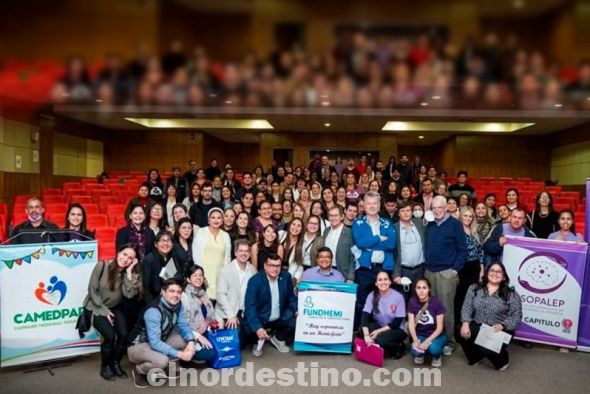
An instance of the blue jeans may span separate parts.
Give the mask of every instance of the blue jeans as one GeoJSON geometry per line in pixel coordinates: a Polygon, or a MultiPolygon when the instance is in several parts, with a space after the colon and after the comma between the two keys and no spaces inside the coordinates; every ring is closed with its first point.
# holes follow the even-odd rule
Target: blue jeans
{"type": "MultiPolygon", "coordinates": [[[[426,354],[430,354],[433,357],[441,357],[443,348],[448,342],[448,338],[445,334],[441,334],[431,342],[429,346],[426,351],[426,354]]],[[[413,357],[419,357],[424,355],[419,354],[415,351],[413,347],[411,347],[411,353],[413,357]]],[[[428,338],[425,336],[417,336],[421,343],[428,338]]]]}

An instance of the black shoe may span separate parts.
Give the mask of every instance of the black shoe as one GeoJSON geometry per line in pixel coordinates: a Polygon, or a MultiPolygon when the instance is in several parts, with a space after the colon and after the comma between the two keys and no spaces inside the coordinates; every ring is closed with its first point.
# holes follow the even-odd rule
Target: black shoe
{"type": "Polygon", "coordinates": [[[110,368],[113,374],[117,376],[116,377],[123,379],[127,379],[128,378],[128,374],[122,369],[119,362],[115,362],[110,365],[110,368]]]}
{"type": "Polygon", "coordinates": [[[116,376],[115,375],[111,370],[108,365],[104,365],[102,366],[101,367],[100,374],[102,378],[108,381],[114,381],[116,380],[116,376]]]}
{"type": "Polygon", "coordinates": [[[132,369],[132,374],[135,387],[140,388],[145,388],[150,386],[150,385],[147,379],[147,376],[138,372],[134,369],[132,369]]]}
{"type": "Polygon", "coordinates": [[[520,345],[525,348],[527,349],[531,349],[533,346],[531,342],[522,341],[518,341],[519,345],[520,345]]]}
{"type": "Polygon", "coordinates": [[[392,354],[392,358],[395,360],[397,360],[403,357],[405,353],[406,349],[406,348],[405,344],[402,343],[397,346],[395,346],[393,351],[392,354]]]}

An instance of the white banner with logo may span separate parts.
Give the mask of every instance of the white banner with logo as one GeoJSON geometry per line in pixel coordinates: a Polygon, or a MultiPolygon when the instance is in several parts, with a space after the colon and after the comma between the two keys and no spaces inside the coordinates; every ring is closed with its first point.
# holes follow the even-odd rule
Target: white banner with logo
{"type": "Polygon", "coordinates": [[[97,261],[97,243],[94,241],[82,242],[0,246],[0,319],[1,367],[31,363],[96,352],[99,350],[98,335],[92,330],[81,340],[75,326],[78,318],[83,309],[82,305],[87,293],[89,279],[93,268],[97,261]]]}
{"type": "Polygon", "coordinates": [[[294,350],[299,351],[312,351],[350,353],[352,340],[356,298],[356,284],[304,281],[299,283],[298,296],[298,313],[296,327],[294,350]]]}

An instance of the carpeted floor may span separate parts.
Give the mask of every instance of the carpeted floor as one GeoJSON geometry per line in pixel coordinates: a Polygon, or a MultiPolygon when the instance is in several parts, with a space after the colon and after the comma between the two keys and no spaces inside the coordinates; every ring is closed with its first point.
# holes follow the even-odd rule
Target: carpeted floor
{"type": "MultiPolygon", "coordinates": [[[[590,354],[577,352],[562,353],[554,348],[539,346],[528,349],[513,344],[509,349],[511,358],[510,368],[503,372],[494,371],[488,362],[484,361],[480,365],[468,367],[460,349],[450,357],[444,358],[441,370],[441,387],[415,387],[410,380],[407,386],[393,386],[379,387],[373,384],[369,387],[348,387],[341,381],[338,387],[307,387],[297,384],[296,377],[293,385],[285,387],[275,384],[267,387],[256,384],[250,387],[239,387],[231,378],[229,387],[223,387],[219,384],[209,387],[151,387],[144,390],[148,392],[193,393],[197,390],[205,390],[209,393],[253,393],[262,394],[285,390],[289,393],[315,392],[325,394],[359,393],[358,391],[408,393],[412,392],[463,393],[476,394],[491,393],[588,393],[590,389],[590,354]]],[[[104,393],[113,394],[137,391],[130,379],[107,383],[98,375],[99,357],[95,354],[70,360],[71,365],[53,370],[53,377],[47,371],[25,372],[30,366],[5,368],[0,371],[0,393],[68,393],[104,393]]],[[[313,367],[310,362],[318,362],[319,368],[336,368],[341,374],[348,368],[357,368],[362,374],[363,379],[371,378],[376,368],[358,362],[348,355],[306,354],[293,353],[283,354],[267,345],[261,358],[254,359],[248,351],[243,352],[242,367],[254,360],[254,370],[270,368],[276,371],[280,368],[296,368],[298,362],[305,362],[307,367],[313,367]]],[[[407,368],[411,371],[415,368],[408,354],[400,360],[387,360],[384,367],[390,370],[397,368],[407,368]]],[[[309,373],[306,377],[309,383],[311,377],[309,373]]],[[[403,379],[405,374],[395,375],[403,379]]],[[[124,367],[129,367],[125,361],[124,367]]]]}

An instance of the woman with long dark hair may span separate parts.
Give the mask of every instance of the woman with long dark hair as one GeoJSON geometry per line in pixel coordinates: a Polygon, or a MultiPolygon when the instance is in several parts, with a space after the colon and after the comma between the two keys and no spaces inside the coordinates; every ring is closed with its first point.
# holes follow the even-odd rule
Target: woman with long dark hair
{"type": "Polygon", "coordinates": [[[463,339],[462,344],[469,365],[476,365],[484,358],[488,358],[492,363],[495,369],[503,371],[509,367],[509,356],[506,349],[507,345],[503,343],[500,354],[474,343],[483,323],[492,327],[496,332],[504,331],[512,335],[520,324],[522,317],[522,306],[520,297],[516,291],[512,288],[504,265],[498,262],[493,262],[485,270],[484,275],[480,284],[472,284],[467,292],[461,313],[461,326],[460,335],[463,339]]]}
{"type": "Polygon", "coordinates": [[[420,278],[415,282],[414,289],[414,296],[409,300],[407,309],[408,315],[408,332],[412,340],[412,344],[411,353],[414,358],[414,363],[420,365],[424,363],[425,354],[432,356],[432,360],[431,364],[434,368],[442,366],[442,352],[444,347],[447,343],[448,339],[444,331],[444,321],[446,310],[441,301],[430,293],[432,288],[430,281],[425,278],[420,278]]]}
{"type": "Polygon", "coordinates": [[[95,238],[95,232],[87,229],[87,216],[84,207],[78,203],[73,203],[69,205],[66,213],[64,230],[71,230],[59,237],[61,241],[66,242],[75,240],[78,241],[84,241],[95,238]]]}
{"type": "Polygon", "coordinates": [[[141,280],[138,263],[138,256],[133,244],[123,244],[117,251],[116,257],[111,262],[99,261],[95,266],[90,277],[88,288],[88,295],[84,302],[84,307],[92,313],[92,324],[102,338],[100,349],[101,355],[101,363],[100,374],[105,380],[114,381],[116,377],[127,378],[127,373],[120,367],[120,362],[127,349],[127,335],[131,327],[129,319],[122,305],[123,299],[136,297],[142,291],[141,280]]]}
{"type": "Polygon", "coordinates": [[[558,221],[559,214],[553,209],[553,199],[550,193],[546,191],[542,191],[536,196],[535,209],[527,215],[527,227],[539,238],[547,239],[550,234],[554,232],[559,228],[558,221]]]}
{"type": "Polygon", "coordinates": [[[374,289],[368,296],[362,311],[361,324],[361,333],[366,343],[371,344],[375,343],[382,347],[390,357],[397,359],[401,358],[405,350],[403,342],[406,337],[403,327],[406,320],[406,308],[404,298],[402,294],[391,288],[392,281],[389,273],[385,271],[379,271],[376,275],[374,289]]]}
{"type": "Polygon", "coordinates": [[[197,203],[200,201],[201,193],[201,185],[196,181],[194,181],[191,185],[190,192],[188,196],[183,200],[183,203],[187,208],[189,211],[193,204],[197,203]]]}
{"type": "Polygon", "coordinates": [[[152,168],[147,173],[147,179],[144,184],[148,187],[149,191],[149,196],[150,200],[155,201],[161,201],[164,196],[164,186],[161,179],[158,169],[152,168]]]}
{"type": "Polygon", "coordinates": [[[193,225],[191,221],[188,217],[180,219],[176,224],[174,235],[174,240],[172,252],[175,260],[179,267],[181,267],[182,275],[184,276],[190,267],[194,265],[192,246],[193,234],[193,225]]]}
{"type": "Polygon", "coordinates": [[[279,244],[278,233],[273,223],[265,226],[263,230],[259,235],[258,241],[253,244],[251,251],[251,261],[253,266],[259,271],[264,270],[264,263],[266,260],[266,256],[273,253],[283,258],[284,252],[282,245],[279,244]]]}
{"type": "Polygon", "coordinates": [[[303,231],[304,225],[302,220],[298,218],[294,218],[291,222],[283,240],[282,245],[284,249],[283,267],[287,269],[296,282],[299,280],[303,272],[303,255],[302,251],[303,239],[303,231]]]}
{"type": "Polygon", "coordinates": [[[558,224],[559,222],[559,230],[552,233],[548,237],[548,239],[566,241],[579,242],[583,242],[583,239],[580,233],[577,233],[575,229],[575,215],[571,210],[567,209],[563,210],[559,213],[558,224]]]}

